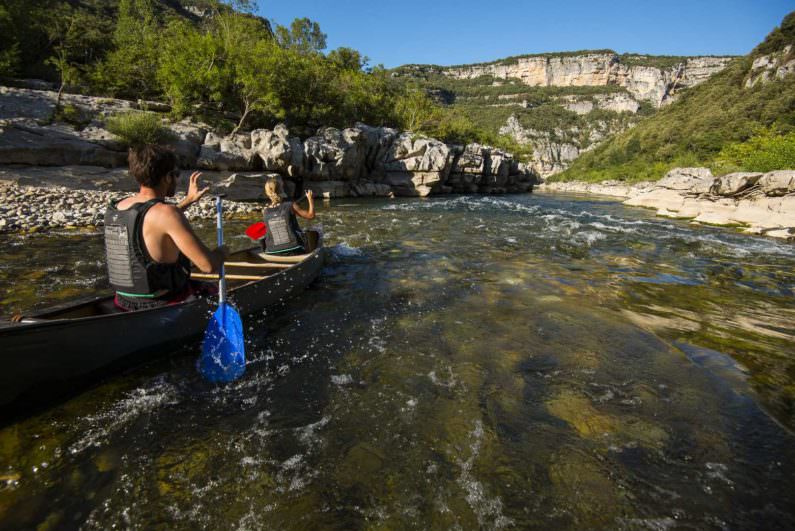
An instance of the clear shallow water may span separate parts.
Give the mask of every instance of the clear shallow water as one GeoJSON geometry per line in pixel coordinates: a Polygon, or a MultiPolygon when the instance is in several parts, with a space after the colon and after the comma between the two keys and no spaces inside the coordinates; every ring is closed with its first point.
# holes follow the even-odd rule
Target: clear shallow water
{"type": "MultiPolygon", "coordinates": [[[[113,379],[39,415],[0,430],[0,528],[36,527],[295,528],[623,528],[630,529],[795,527],[795,408],[795,297],[795,245],[663,219],[607,201],[540,195],[358,202],[344,199],[319,213],[332,254],[319,282],[286,306],[245,319],[250,358],[246,377],[228,387],[210,388],[194,373],[195,345],[168,359],[113,379]]],[[[5,313],[104,289],[101,236],[67,234],[1,238],[5,251],[0,266],[0,311],[5,313]]],[[[241,233],[245,222],[236,222],[227,231],[241,233]]]]}

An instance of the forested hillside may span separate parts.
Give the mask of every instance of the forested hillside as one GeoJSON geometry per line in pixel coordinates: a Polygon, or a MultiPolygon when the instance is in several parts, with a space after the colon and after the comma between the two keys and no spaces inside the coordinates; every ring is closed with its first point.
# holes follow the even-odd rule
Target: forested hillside
{"type": "Polygon", "coordinates": [[[725,69],[702,84],[683,93],[680,99],[626,132],[611,139],[578,159],[559,179],[596,181],[610,179],[633,181],[659,178],[675,166],[709,166],[717,173],[741,170],[756,171],[795,168],[795,12],[793,12],[748,56],[737,58],[725,69]]]}
{"type": "MultiPolygon", "coordinates": [[[[477,130],[441,111],[422,91],[411,89],[392,79],[381,67],[367,67],[367,59],[349,47],[326,51],[326,36],[317,24],[306,18],[294,20],[289,26],[272,25],[265,19],[254,15],[256,7],[251,1],[181,0],[41,0],[34,3],[24,0],[6,0],[0,7],[0,76],[13,83],[13,78],[35,78],[53,81],[61,90],[101,96],[168,101],[175,119],[193,115],[228,132],[239,128],[268,127],[283,121],[294,131],[311,133],[319,126],[351,126],[357,121],[399,127],[449,138],[458,137],[476,138],[477,130]]],[[[68,108],[55,118],[70,120],[68,108]]]]}

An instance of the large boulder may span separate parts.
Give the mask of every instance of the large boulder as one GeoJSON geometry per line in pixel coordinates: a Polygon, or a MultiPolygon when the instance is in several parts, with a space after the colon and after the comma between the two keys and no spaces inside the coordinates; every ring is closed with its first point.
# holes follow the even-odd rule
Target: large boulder
{"type": "Polygon", "coordinates": [[[656,187],[679,191],[691,195],[700,195],[709,193],[715,179],[708,168],[692,167],[694,168],[675,168],[668,172],[665,177],[656,183],[656,187]]]}
{"type": "Polygon", "coordinates": [[[485,149],[480,145],[475,143],[464,146],[453,146],[451,150],[453,157],[451,164],[451,170],[446,182],[456,193],[474,193],[478,191],[478,187],[482,180],[487,157],[485,149]]]}
{"type": "Polygon", "coordinates": [[[168,125],[172,138],[167,142],[174,150],[179,161],[180,166],[187,169],[196,167],[201,150],[202,144],[208,133],[208,127],[206,126],[193,124],[184,120],[182,121],[168,125]]]}
{"type": "Polygon", "coordinates": [[[208,133],[200,150],[197,163],[200,168],[209,170],[222,171],[243,171],[257,169],[259,160],[251,149],[251,136],[240,134],[221,138],[212,133],[208,133]]]}
{"type": "Polygon", "coordinates": [[[426,197],[442,185],[440,172],[431,172],[391,171],[387,173],[382,182],[390,186],[393,193],[398,196],[413,197],[426,197]]]}
{"type": "Polygon", "coordinates": [[[353,128],[342,130],[328,127],[318,130],[317,135],[309,138],[304,142],[305,166],[305,175],[311,180],[316,181],[339,180],[349,181],[358,179],[366,174],[364,162],[367,151],[366,139],[360,130],[353,128]]]}
{"type": "Polygon", "coordinates": [[[383,127],[372,127],[358,122],[354,128],[361,132],[366,148],[365,161],[364,161],[366,172],[371,179],[379,180],[385,176],[385,163],[390,149],[393,143],[398,136],[398,131],[394,129],[383,127]]]}
{"type": "Polygon", "coordinates": [[[303,174],[304,164],[304,146],[298,137],[290,137],[287,127],[280,123],[271,131],[264,129],[258,129],[251,132],[251,148],[263,162],[263,168],[268,171],[277,172],[285,175],[296,176],[303,174]]]}
{"type": "Polygon", "coordinates": [[[503,193],[507,192],[507,187],[510,182],[511,171],[514,166],[513,156],[501,150],[492,148],[485,148],[483,151],[485,155],[483,177],[480,184],[480,191],[483,193],[503,193]]]}
{"type": "Polygon", "coordinates": [[[710,189],[711,194],[720,196],[729,197],[734,196],[756,184],[762,176],[762,173],[748,172],[736,172],[719,177],[715,180],[710,189]]]}
{"type": "Polygon", "coordinates": [[[450,152],[450,147],[436,139],[419,137],[411,133],[404,133],[395,138],[385,155],[383,164],[384,172],[382,182],[390,185],[396,195],[405,196],[426,196],[435,190],[439,190],[449,175],[451,161],[450,152]]]}
{"type": "Polygon", "coordinates": [[[766,196],[781,196],[795,192],[795,170],[779,170],[766,173],[758,180],[757,184],[766,196]]]}
{"type": "Polygon", "coordinates": [[[411,133],[403,133],[394,140],[386,154],[384,166],[386,172],[436,172],[445,176],[449,170],[448,163],[449,147],[441,141],[431,138],[419,137],[411,133]]]}
{"type": "Polygon", "coordinates": [[[466,145],[463,149],[452,170],[453,173],[465,173],[469,174],[482,175],[485,170],[485,164],[487,155],[484,147],[476,143],[466,145]]]}

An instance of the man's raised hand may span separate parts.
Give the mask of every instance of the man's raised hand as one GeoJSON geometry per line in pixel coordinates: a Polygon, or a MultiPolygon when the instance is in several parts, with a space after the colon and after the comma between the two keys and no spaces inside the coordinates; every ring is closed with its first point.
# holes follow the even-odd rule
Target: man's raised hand
{"type": "Polygon", "coordinates": [[[198,180],[202,173],[198,172],[193,172],[189,179],[189,184],[186,199],[191,203],[197,202],[209,191],[209,187],[206,187],[200,190],[199,187],[198,180]]]}

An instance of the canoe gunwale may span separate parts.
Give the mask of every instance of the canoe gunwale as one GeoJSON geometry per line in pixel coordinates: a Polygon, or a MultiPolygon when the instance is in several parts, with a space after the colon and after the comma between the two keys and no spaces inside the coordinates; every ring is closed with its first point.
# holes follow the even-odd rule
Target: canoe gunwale
{"type": "MultiPolygon", "coordinates": [[[[13,322],[6,320],[0,320],[0,336],[11,333],[28,331],[34,328],[42,328],[62,325],[66,322],[81,322],[92,320],[99,322],[111,319],[116,319],[130,316],[131,314],[140,315],[154,314],[160,312],[173,311],[193,305],[205,304],[209,306],[215,303],[215,297],[200,296],[196,298],[174,304],[129,312],[104,313],[77,317],[68,317],[58,318],[54,316],[60,313],[79,310],[83,308],[104,303],[112,303],[114,295],[97,295],[62,303],[25,314],[23,317],[36,320],[32,322],[13,322]]],[[[254,285],[284,276],[288,273],[315,259],[324,251],[322,234],[318,233],[317,246],[313,251],[304,255],[302,260],[293,263],[288,267],[276,271],[258,280],[243,281],[228,290],[229,299],[233,303],[236,294],[254,285]]],[[[237,255],[244,255],[249,256],[260,251],[259,247],[253,246],[231,253],[230,258],[237,255]]],[[[198,282],[206,282],[211,284],[216,282],[197,279],[198,282]]]]}

